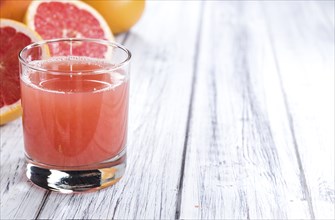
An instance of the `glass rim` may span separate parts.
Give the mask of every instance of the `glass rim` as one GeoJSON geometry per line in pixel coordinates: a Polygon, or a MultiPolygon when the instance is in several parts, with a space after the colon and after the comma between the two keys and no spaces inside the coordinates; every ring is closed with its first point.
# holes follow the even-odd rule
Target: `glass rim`
{"type": "Polygon", "coordinates": [[[120,62],[114,64],[114,66],[107,69],[102,67],[102,68],[91,70],[71,71],[71,74],[81,73],[79,74],[88,73],[97,74],[102,73],[111,72],[116,70],[120,68],[129,63],[132,56],[131,52],[124,46],[118,43],[111,41],[103,39],[85,38],[54,38],[56,39],[43,40],[32,43],[26,46],[20,51],[18,56],[20,63],[33,70],[37,71],[46,72],[52,74],[62,74],[66,73],[65,71],[55,70],[49,70],[45,68],[38,67],[29,63],[24,57],[23,59],[23,53],[28,50],[40,46],[46,45],[50,43],[59,42],[66,42],[64,41],[74,42],[83,41],[96,43],[114,47],[122,50],[126,54],[126,58],[120,62]]]}

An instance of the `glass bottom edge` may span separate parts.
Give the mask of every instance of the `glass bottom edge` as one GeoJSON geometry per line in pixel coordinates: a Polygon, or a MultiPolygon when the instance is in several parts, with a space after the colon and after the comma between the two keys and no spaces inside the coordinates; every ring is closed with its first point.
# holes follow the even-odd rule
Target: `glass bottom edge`
{"type": "Polygon", "coordinates": [[[108,163],[103,163],[99,165],[95,165],[94,168],[80,169],[67,169],[52,167],[44,166],[31,160],[27,157],[26,175],[31,182],[40,187],[49,190],[56,191],[62,193],[70,193],[91,192],[99,190],[113,185],[119,181],[125,173],[126,165],[126,153],[116,161],[108,163]]]}

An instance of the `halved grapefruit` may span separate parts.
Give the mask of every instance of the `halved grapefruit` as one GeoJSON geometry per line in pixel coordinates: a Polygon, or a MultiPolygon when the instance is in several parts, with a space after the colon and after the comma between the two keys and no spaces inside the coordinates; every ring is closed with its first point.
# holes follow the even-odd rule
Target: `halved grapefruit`
{"type": "MultiPolygon", "coordinates": [[[[84,2],[78,1],[46,0],[44,1],[32,1],[28,8],[25,18],[25,22],[31,29],[35,31],[45,40],[59,38],[87,38],[104,39],[114,41],[113,35],[107,23],[101,15],[93,8],[84,2]]],[[[101,45],[101,48],[97,48],[94,44],[81,44],[71,45],[71,49],[75,54],[85,56],[93,55],[98,58],[97,53],[103,55],[107,47],[101,45]]],[[[66,47],[70,47],[68,44],[64,44],[62,48],[49,48],[51,55],[69,55],[65,53],[70,50],[66,47]]]]}
{"type": "Polygon", "coordinates": [[[0,88],[0,125],[4,124],[10,121],[15,119],[21,115],[22,111],[20,101],[20,91],[19,68],[18,54],[24,47],[33,42],[41,40],[40,36],[35,32],[31,30],[26,26],[19,22],[7,19],[0,19],[0,45],[1,43],[0,52],[0,81],[1,85],[0,88]]]}

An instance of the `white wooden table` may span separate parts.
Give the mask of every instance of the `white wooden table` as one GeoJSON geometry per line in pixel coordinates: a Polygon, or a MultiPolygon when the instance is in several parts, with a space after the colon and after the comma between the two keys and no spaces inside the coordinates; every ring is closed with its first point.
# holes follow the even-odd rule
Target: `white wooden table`
{"type": "Polygon", "coordinates": [[[335,202],[334,179],[334,1],[297,1],[293,2],[273,1],[262,2],[250,1],[148,1],[143,19],[128,33],[118,36],[117,40],[127,46],[133,53],[131,83],[128,150],[128,165],[125,177],[116,185],[95,193],[67,195],[46,191],[34,186],[26,179],[23,148],[22,128],[20,119],[1,127],[1,219],[176,219],[333,219],[335,202]]]}

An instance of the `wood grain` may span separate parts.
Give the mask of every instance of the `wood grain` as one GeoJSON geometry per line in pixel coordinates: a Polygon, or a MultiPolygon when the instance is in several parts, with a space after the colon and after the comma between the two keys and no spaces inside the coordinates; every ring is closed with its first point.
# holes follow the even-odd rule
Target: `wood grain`
{"type": "Polygon", "coordinates": [[[268,36],[260,3],[250,2],[207,2],[204,19],[204,29],[202,33],[194,102],[185,168],[185,180],[183,186],[183,197],[181,218],[200,219],[278,219],[297,218],[308,219],[312,217],[299,178],[299,165],[297,161],[288,123],[285,106],[274,59],[268,36]],[[212,32],[216,32],[216,37],[212,39],[212,32]]]}
{"type": "Polygon", "coordinates": [[[334,1],[147,1],[144,17],[129,33],[119,35],[116,39],[132,51],[128,153],[128,166],[124,178],[114,186],[94,193],[67,195],[46,191],[32,185],[25,176],[22,128],[20,119],[0,127],[0,184],[0,219],[335,219],[334,165],[334,46],[335,36],[334,1]]]}
{"type": "Polygon", "coordinates": [[[334,44],[335,39],[334,32],[334,1],[325,2],[296,2],[288,7],[283,4],[267,4],[266,9],[269,20],[269,30],[272,37],[272,45],[276,60],[277,70],[280,76],[281,87],[285,101],[290,128],[292,132],[300,169],[305,175],[300,177],[305,183],[306,197],[309,201],[310,208],[316,219],[334,219],[335,215],[334,206],[335,199],[334,160],[334,53],[334,44]]]}

